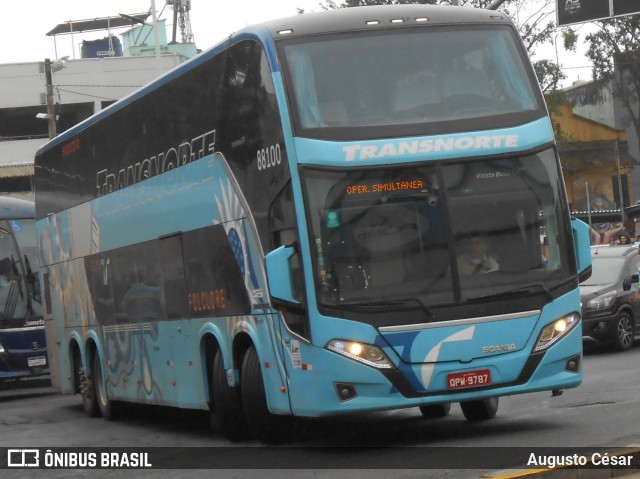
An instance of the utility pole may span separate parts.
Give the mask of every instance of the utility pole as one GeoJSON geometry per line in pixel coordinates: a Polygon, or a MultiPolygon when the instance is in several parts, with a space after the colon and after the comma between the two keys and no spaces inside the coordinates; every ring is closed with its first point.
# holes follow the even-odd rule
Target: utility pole
{"type": "Polygon", "coordinates": [[[625,206],[623,192],[620,162],[618,145],[618,141],[616,138],[615,145],[615,151],[616,167],[618,184],[619,206],[621,213],[621,219],[624,226],[625,231],[627,230],[625,206]]]}
{"type": "MultiPolygon", "coordinates": [[[[590,233],[590,238],[593,238],[590,232],[594,231],[592,229],[592,220],[591,211],[590,198],[589,187],[588,182],[585,182],[585,187],[587,206],[588,218],[588,222],[590,233]]],[[[589,243],[592,244],[593,239],[589,243]]]]}
{"type": "Polygon", "coordinates": [[[46,57],[44,64],[45,81],[46,91],[46,104],[47,108],[48,134],[50,140],[57,135],[56,124],[56,115],[53,95],[52,74],[52,68],[50,59],[46,57]]]}
{"type": "Polygon", "coordinates": [[[35,117],[42,119],[46,119],[48,122],[48,135],[50,140],[57,135],[56,118],[56,114],[54,101],[52,77],[52,73],[59,71],[65,67],[65,63],[70,57],[66,56],[59,59],[52,61],[48,58],[45,59],[43,67],[44,67],[45,81],[47,114],[39,113],[35,117]]]}
{"type": "Polygon", "coordinates": [[[161,56],[160,44],[158,28],[157,16],[156,9],[155,0],[151,0],[151,5],[153,24],[153,31],[155,47],[155,59],[156,73],[159,77],[161,73],[160,62],[160,54],[161,56]]]}

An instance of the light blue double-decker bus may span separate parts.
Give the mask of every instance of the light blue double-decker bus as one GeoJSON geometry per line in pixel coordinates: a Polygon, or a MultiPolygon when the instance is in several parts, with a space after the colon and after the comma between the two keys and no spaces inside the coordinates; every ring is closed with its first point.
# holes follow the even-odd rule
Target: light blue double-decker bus
{"type": "Polygon", "coordinates": [[[294,418],[416,407],[427,417],[446,415],[454,401],[470,421],[495,417],[499,396],[576,387],[581,383],[582,339],[578,282],[591,268],[586,224],[571,220],[549,117],[526,52],[511,21],[497,11],[408,5],[356,8],[296,16],[247,28],[54,139],[37,153],[35,183],[43,284],[53,383],[66,393],[81,392],[87,414],[114,417],[122,401],[210,410],[213,421],[233,440],[251,435],[267,443],[286,440],[294,418]]]}

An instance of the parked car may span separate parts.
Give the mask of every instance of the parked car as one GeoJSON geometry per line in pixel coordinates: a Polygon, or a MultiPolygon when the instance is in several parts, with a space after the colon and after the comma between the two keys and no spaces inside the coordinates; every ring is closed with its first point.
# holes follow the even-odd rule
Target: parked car
{"type": "Polygon", "coordinates": [[[582,306],[582,320],[583,336],[592,338],[598,341],[612,343],[617,349],[622,351],[630,349],[634,343],[634,337],[637,330],[637,322],[640,317],[640,302],[632,301],[638,290],[638,269],[640,265],[640,256],[637,246],[595,246],[591,248],[592,264],[592,276],[580,285],[580,290],[582,306]]]}

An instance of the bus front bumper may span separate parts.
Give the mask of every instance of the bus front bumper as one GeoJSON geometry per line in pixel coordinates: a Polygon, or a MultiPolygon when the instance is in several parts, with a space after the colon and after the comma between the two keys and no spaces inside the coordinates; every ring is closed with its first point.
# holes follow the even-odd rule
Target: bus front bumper
{"type": "Polygon", "coordinates": [[[427,365],[401,365],[396,369],[377,369],[320,348],[314,348],[315,366],[295,372],[296,378],[290,384],[290,395],[293,415],[317,417],[355,412],[390,410],[449,402],[457,402],[543,391],[554,391],[577,387],[582,381],[582,343],[581,328],[576,328],[547,351],[531,354],[525,350],[474,360],[469,363],[453,362],[438,364],[427,389],[420,385],[419,379],[427,365]],[[448,379],[457,375],[489,370],[490,383],[468,387],[449,387],[448,379]]]}

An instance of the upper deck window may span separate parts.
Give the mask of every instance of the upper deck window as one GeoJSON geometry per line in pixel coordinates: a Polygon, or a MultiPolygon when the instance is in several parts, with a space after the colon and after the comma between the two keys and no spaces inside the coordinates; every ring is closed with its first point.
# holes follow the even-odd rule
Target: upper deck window
{"type": "Polygon", "coordinates": [[[296,135],[329,139],[359,139],[394,136],[421,135],[504,127],[531,121],[544,115],[544,108],[537,84],[513,30],[503,26],[458,26],[381,30],[369,33],[335,34],[283,41],[281,51],[285,66],[285,79],[293,112],[296,135]]]}

